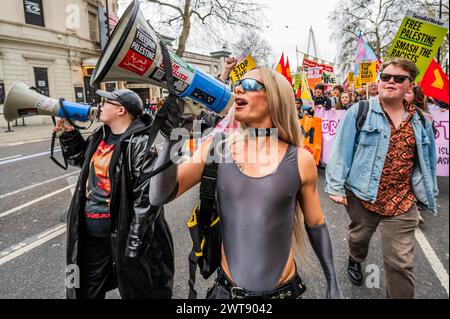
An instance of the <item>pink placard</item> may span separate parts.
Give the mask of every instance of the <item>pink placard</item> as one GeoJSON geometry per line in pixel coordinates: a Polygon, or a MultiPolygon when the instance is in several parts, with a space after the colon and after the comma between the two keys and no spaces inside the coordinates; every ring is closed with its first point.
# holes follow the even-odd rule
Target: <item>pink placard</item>
{"type": "MultiPolygon", "coordinates": [[[[442,112],[440,111],[431,111],[435,127],[437,131],[435,135],[436,151],[437,176],[449,176],[449,111],[442,112]]],[[[321,161],[327,164],[330,154],[334,139],[339,123],[346,111],[342,110],[336,110],[332,109],[328,111],[321,109],[315,110],[315,117],[320,117],[322,120],[322,128],[323,140],[321,161]]]]}
{"type": "Polygon", "coordinates": [[[436,130],[435,139],[436,146],[437,168],[437,176],[449,176],[449,114],[448,110],[444,112],[438,111],[431,111],[431,112],[436,130]]]}

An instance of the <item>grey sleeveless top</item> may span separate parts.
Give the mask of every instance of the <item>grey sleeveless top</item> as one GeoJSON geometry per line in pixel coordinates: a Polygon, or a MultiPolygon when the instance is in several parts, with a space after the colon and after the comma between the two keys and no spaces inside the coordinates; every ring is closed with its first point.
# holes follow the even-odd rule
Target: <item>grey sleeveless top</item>
{"type": "MultiPolygon", "coordinates": [[[[262,177],[250,177],[241,172],[235,164],[229,161],[218,164],[217,179],[217,189],[219,212],[222,226],[224,250],[230,272],[236,285],[251,291],[265,291],[275,288],[287,262],[290,250],[296,204],[296,198],[301,184],[297,161],[297,148],[290,144],[286,153],[275,172],[262,177]]],[[[224,157],[231,157],[230,153],[224,157]]]]}

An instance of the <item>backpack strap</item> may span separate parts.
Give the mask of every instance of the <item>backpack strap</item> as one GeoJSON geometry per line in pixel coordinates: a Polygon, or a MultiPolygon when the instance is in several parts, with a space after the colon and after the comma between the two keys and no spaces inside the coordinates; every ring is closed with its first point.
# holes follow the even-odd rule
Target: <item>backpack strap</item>
{"type": "Polygon", "coordinates": [[[188,282],[189,288],[188,299],[197,299],[197,292],[195,289],[196,274],[197,268],[197,256],[195,255],[195,251],[193,247],[188,257],[189,265],[189,278],[188,282]]]}
{"type": "MultiPolygon", "coordinates": [[[[415,107],[416,111],[418,114],[422,123],[423,127],[426,128],[426,123],[427,119],[425,117],[423,113],[423,110],[416,106],[415,107]]],[[[433,133],[435,133],[435,129],[433,125],[431,124],[433,129],[433,133]]]]}
{"type": "MultiPolygon", "coordinates": [[[[215,146],[217,145],[217,141],[215,137],[209,148],[207,158],[201,178],[200,185],[200,197],[198,221],[197,227],[204,227],[209,226],[212,214],[216,208],[216,193],[217,173],[218,163],[214,159],[215,146]]],[[[197,299],[197,294],[195,287],[196,273],[198,264],[203,261],[197,257],[193,246],[188,258],[189,262],[189,290],[188,299],[197,299]]],[[[219,135],[223,137],[223,134],[219,135]]]]}
{"type": "Polygon", "coordinates": [[[369,101],[365,100],[361,100],[363,101],[359,101],[358,114],[357,112],[356,123],[356,130],[357,130],[355,138],[355,145],[358,140],[361,131],[367,117],[368,112],[369,108],[369,101]]]}

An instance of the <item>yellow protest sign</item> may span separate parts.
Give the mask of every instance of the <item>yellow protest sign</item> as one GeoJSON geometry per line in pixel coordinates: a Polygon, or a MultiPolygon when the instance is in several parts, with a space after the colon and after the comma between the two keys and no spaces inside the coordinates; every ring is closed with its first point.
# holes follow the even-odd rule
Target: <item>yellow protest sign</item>
{"type": "Polygon", "coordinates": [[[358,76],[359,77],[355,77],[355,89],[363,87],[362,86],[362,85],[360,77],[358,76]]]}
{"type": "Polygon", "coordinates": [[[348,72],[347,76],[347,80],[350,85],[356,84],[355,83],[355,79],[354,72],[348,72]]]}
{"type": "Polygon", "coordinates": [[[432,59],[436,54],[447,32],[448,26],[448,22],[435,18],[422,15],[411,11],[407,11],[406,15],[394,40],[388,54],[389,57],[403,57],[408,59],[415,63],[419,70],[419,75],[415,80],[419,83],[426,71],[432,59]]]}
{"type": "Polygon", "coordinates": [[[256,64],[254,60],[250,54],[248,54],[245,58],[245,59],[237,63],[235,67],[232,71],[230,75],[232,79],[233,83],[242,78],[244,74],[254,68],[256,68],[256,64]]]}
{"type": "Polygon", "coordinates": [[[376,66],[377,62],[361,62],[359,66],[359,77],[361,84],[370,83],[376,82],[376,74],[377,76],[376,70],[376,66]]]}
{"type": "Polygon", "coordinates": [[[314,104],[314,102],[311,95],[306,76],[306,74],[303,74],[301,77],[301,98],[305,106],[313,106],[314,104]]]}

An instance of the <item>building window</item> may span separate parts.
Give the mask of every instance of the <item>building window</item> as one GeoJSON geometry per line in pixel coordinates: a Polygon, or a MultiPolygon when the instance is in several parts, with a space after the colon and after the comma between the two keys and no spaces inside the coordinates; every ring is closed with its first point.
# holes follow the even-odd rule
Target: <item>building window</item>
{"type": "Polygon", "coordinates": [[[0,82],[0,104],[3,104],[5,99],[5,92],[4,83],[2,82],[0,82]]]}
{"type": "Polygon", "coordinates": [[[91,77],[89,76],[85,76],[84,79],[85,97],[86,103],[93,105],[100,103],[100,97],[96,95],[96,91],[100,88],[98,84],[94,84],[93,86],[90,85],[90,81],[91,77]]]}
{"type": "Polygon", "coordinates": [[[99,27],[97,15],[96,13],[90,10],[88,10],[88,19],[90,35],[90,39],[95,42],[99,42],[99,27]]]}
{"type": "Polygon", "coordinates": [[[116,82],[111,82],[109,83],[105,83],[105,85],[106,91],[110,92],[114,92],[112,91],[116,90],[116,82]]]}
{"type": "Polygon", "coordinates": [[[38,26],[45,27],[44,20],[43,11],[42,0],[23,0],[25,17],[25,23],[30,24],[38,26]]]}
{"type": "Polygon", "coordinates": [[[49,92],[49,88],[48,77],[47,68],[34,67],[35,82],[35,86],[38,91],[42,94],[48,96],[50,96],[49,92]]]}
{"type": "Polygon", "coordinates": [[[77,103],[84,103],[85,101],[84,96],[84,92],[83,87],[74,87],[75,93],[75,99],[77,103]]]}

